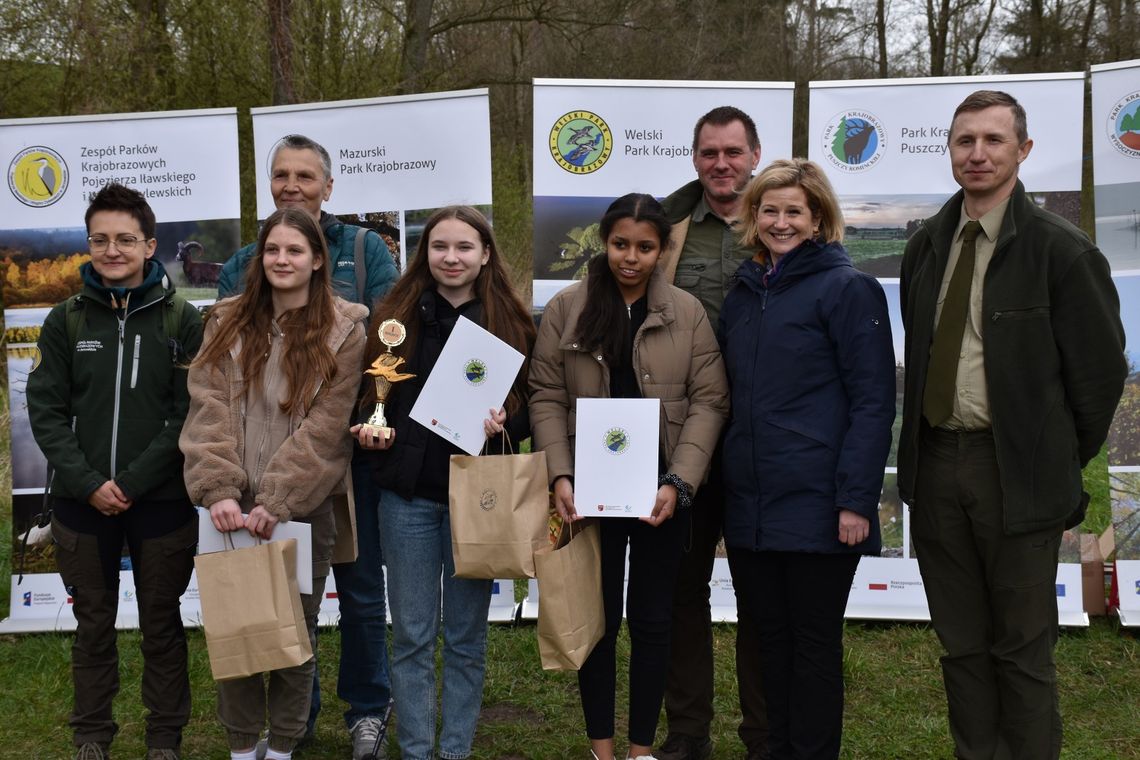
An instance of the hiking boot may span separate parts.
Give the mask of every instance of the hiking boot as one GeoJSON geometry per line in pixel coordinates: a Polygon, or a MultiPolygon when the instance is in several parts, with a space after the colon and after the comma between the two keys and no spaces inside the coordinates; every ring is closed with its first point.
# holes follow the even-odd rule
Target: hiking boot
{"type": "Polygon", "coordinates": [[[658,748],[656,756],[657,760],[706,760],[711,756],[712,744],[709,736],[697,737],[679,733],[670,733],[664,743],[658,748]]]}
{"type": "Polygon", "coordinates": [[[385,760],[386,756],[385,733],[385,727],[381,718],[374,716],[365,716],[356,721],[350,730],[353,750],[352,756],[353,760],[385,760]]]}
{"type": "Polygon", "coordinates": [[[178,750],[170,748],[149,748],[146,756],[146,760],[182,760],[178,750]]]}
{"type": "Polygon", "coordinates": [[[79,746],[74,756],[74,760],[110,760],[109,747],[95,742],[87,742],[79,746]]]}

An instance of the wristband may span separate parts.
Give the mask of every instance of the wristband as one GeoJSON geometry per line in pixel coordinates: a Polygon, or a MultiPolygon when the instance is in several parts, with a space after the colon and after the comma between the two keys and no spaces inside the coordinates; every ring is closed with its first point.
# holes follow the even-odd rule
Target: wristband
{"type": "Polygon", "coordinates": [[[692,507],[692,499],[690,486],[677,475],[673,473],[667,473],[659,477],[658,483],[659,487],[666,485],[671,485],[677,490],[677,501],[678,507],[686,509],[692,507]]]}

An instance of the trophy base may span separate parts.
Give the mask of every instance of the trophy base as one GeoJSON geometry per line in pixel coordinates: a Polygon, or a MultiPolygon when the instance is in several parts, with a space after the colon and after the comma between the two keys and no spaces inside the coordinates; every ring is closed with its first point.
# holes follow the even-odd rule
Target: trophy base
{"type": "Polygon", "coordinates": [[[367,423],[361,426],[366,435],[370,436],[375,440],[386,440],[392,437],[394,428],[367,423]]]}

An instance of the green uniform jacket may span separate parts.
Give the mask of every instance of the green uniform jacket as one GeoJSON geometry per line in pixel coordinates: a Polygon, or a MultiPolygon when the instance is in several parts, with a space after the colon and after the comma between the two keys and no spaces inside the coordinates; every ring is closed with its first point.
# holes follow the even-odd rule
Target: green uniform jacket
{"type": "Polygon", "coordinates": [[[111,293],[101,285],[89,262],[82,267],[85,285],[76,308],[82,311],[76,343],[72,347],[67,330],[67,301],[56,305],[45,319],[38,343],[40,362],[28,377],[26,394],[32,430],[37,443],[55,470],[52,486],[53,494],[83,502],[108,479],[113,479],[129,499],[187,499],[182,476],[183,459],[177,442],[189,404],[186,366],[197,351],[202,340],[202,321],[197,309],[189,305],[182,307],[176,347],[165,333],[162,309],[173,308],[169,298],[174,292],[159,261],[149,261],[143,285],[131,291],[126,312],[111,308],[111,293]]]}
{"type": "MultiPolygon", "coordinates": [[[[1061,218],[1036,206],[1017,182],[984,281],[982,302],[984,367],[1003,498],[1005,529],[1008,535],[1059,527],[1082,508],[1081,468],[1098,453],[1105,440],[1127,373],[1118,297],[1106,259],[1084,233],[1061,218]]],[[[900,294],[905,334],[905,402],[898,458],[898,483],[901,497],[915,509],[923,509],[914,500],[923,394],[933,333],[936,302],[960,216],[963,193],[959,192],[909,239],[901,269],[900,294]]]]}

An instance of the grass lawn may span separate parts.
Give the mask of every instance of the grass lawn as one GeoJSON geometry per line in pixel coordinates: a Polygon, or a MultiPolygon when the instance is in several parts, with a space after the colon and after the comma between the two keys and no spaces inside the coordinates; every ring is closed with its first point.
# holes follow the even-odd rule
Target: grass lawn
{"type": "MultiPolygon", "coordinates": [[[[938,664],[939,646],[929,625],[850,623],[847,628],[845,670],[848,692],[843,758],[949,758],[951,754],[938,664]]],[[[475,742],[475,759],[535,758],[540,760],[589,757],[574,674],[541,671],[533,624],[515,626],[494,625],[490,628],[483,710],[475,742]]],[[[1064,758],[1087,760],[1140,759],[1140,646],[1135,631],[1120,630],[1114,620],[1095,619],[1090,629],[1063,630],[1057,650],[1065,741],[1064,758]]],[[[68,634],[0,635],[0,759],[40,760],[70,757],[70,733],[66,722],[71,700],[68,634]]],[[[201,631],[190,632],[193,713],[183,741],[185,758],[227,760],[224,737],[215,716],[215,695],[201,631]]],[[[301,760],[343,760],[351,755],[335,689],[340,637],[335,630],[323,630],[318,647],[325,705],[315,743],[294,753],[301,760]]],[[[139,696],[141,665],[138,631],[119,634],[122,686],[115,713],[122,729],[113,749],[115,758],[143,757],[144,715],[139,696]]],[[[734,627],[716,626],[716,717],[713,724],[714,758],[742,758],[744,750],[735,733],[739,710],[735,702],[734,627]]],[[[7,392],[0,377],[0,536],[11,535],[10,464],[7,440],[7,392]]],[[[7,615],[11,549],[0,547],[0,615],[7,615]]],[[[1093,475],[1088,482],[1095,506],[1089,522],[1105,521],[1106,487],[1093,475]]],[[[619,676],[618,736],[624,735],[625,677],[619,676]]],[[[628,638],[619,641],[619,672],[624,674],[628,661],[628,638]]],[[[398,754],[393,740],[391,758],[398,754]]]]}
{"type": "MultiPolygon", "coordinates": [[[[844,758],[947,758],[951,756],[937,658],[939,651],[932,629],[922,624],[848,624],[845,669],[848,687],[844,758]]],[[[474,758],[587,758],[588,752],[573,673],[545,673],[540,669],[533,625],[492,626],[488,646],[488,668],[482,715],[476,739],[474,758]]],[[[1140,646],[1134,636],[1099,618],[1089,629],[1064,631],[1058,648],[1062,709],[1065,720],[1065,759],[1140,758],[1140,730],[1136,718],[1140,699],[1140,646]]],[[[0,637],[0,713],[7,717],[0,728],[0,758],[67,758],[70,735],[66,723],[70,701],[69,636],[52,634],[0,637]]],[[[186,758],[227,759],[223,734],[214,715],[215,699],[202,635],[194,630],[190,642],[194,710],[183,744],[186,758]]],[[[335,631],[326,629],[320,637],[319,654],[325,703],[315,743],[296,752],[296,758],[328,760],[348,758],[350,749],[340,716],[343,706],[334,696],[339,639],[335,631]]],[[[145,714],[139,700],[140,657],[138,632],[124,632],[119,638],[124,686],[115,706],[121,731],[115,745],[115,757],[142,757],[145,714]]],[[[742,758],[744,749],[734,733],[739,709],[735,706],[733,627],[715,626],[716,674],[715,758],[742,758]]],[[[623,735],[625,691],[619,695],[618,734],[623,735]]],[[[623,636],[620,663],[625,667],[629,641],[623,636]]]]}

